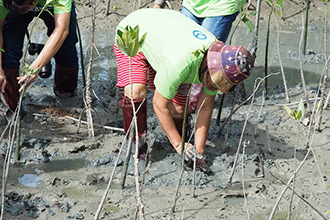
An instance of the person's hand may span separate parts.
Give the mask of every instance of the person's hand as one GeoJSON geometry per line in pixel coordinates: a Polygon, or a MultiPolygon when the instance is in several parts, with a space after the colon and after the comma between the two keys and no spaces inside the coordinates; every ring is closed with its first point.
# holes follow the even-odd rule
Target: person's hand
{"type": "MultiPolygon", "coordinates": [[[[193,149],[194,146],[190,143],[185,142],[185,147],[184,148],[185,152],[189,149],[193,149]]],[[[182,150],[181,147],[181,142],[179,145],[175,146],[174,147],[178,154],[181,155],[182,150]]]]}
{"type": "Polygon", "coordinates": [[[4,72],[2,68],[0,68],[0,89],[3,94],[5,91],[5,87],[7,82],[6,79],[4,72]]]}
{"type": "Polygon", "coordinates": [[[39,71],[33,75],[28,79],[28,75],[26,74],[22,77],[17,77],[18,81],[19,79],[18,84],[22,84],[19,90],[19,92],[22,92],[25,86],[25,91],[28,87],[29,86],[36,81],[36,80],[38,76],[39,71]]]}

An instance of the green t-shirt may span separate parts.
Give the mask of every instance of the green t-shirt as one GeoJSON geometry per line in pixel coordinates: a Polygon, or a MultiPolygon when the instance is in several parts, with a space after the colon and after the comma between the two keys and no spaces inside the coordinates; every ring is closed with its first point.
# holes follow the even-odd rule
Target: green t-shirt
{"type": "MultiPolygon", "coordinates": [[[[54,7],[54,14],[68,13],[72,11],[71,10],[72,2],[75,0],[59,0],[59,3],[63,5],[66,9],[67,10],[66,12],[57,7],[54,7]]],[[[4,1],[0,0],[0,19],[2,19],[6,17],[9,11],[8,9],[4,7],[3,2],[4,1]]],[[[42,10],[43,6],[46,4],[46,0],[38,0],[36,7],[32,10],[37,12],[42,10]]],[[[52,8],[51,6],[50,8],[52,8]]]]}
{"type": "Polygon", "coordinates": [[[240,10],[241,9],[236,9],[235,0],[184,0],[182,4],[185,8],[186,8],[193,14],[197,17],[207,17],[222,16],[234,14],[236,12],[240,10]]]}
{"type": "MultiPolygon", "coordinates": [[[[168,99],[172,99],[176,94],[181,83],[193,83],[196,77],[195,83],[201,83],[196,75],[204,55],[202,52],[197,59],[193,54],[194,51],[205,48],[205,51],[216,39],[212,34],[192,20],[186,17],[177,11],[164,9],[140,9],[130,14],[119,23],[117,29],[124,30],[128,24],[133,28],[139,24],[140,33],[140,37],[145,33],[147,33],[145,42],[141,50],[154,70],[157,72],[154,81],[155,86],[161,95],[168,99]]],[[[215,95],[217,91],[211,92],[204,88],[208,94],[215,95]]]]}

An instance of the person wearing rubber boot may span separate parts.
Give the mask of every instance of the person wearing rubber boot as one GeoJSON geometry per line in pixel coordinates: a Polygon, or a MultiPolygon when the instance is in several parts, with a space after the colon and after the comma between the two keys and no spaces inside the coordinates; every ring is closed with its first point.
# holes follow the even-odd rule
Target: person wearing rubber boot
{"type": "MultiPolygon", "coordinates": [[[[140,37],[147,32],[145,41],[138,55],[132,58],[131,64],[132,84],[130,84],[129,63],[129,57],[123,54],[115,43],[114,48],[118,66],[118,79],[117,86],[124,88],[124,97],[122,102],[130,103],[131,86],[133,86],[133,100],[137,105],[144,100],[142,105],[146,103],[147,81],[149,82],[149,89],[155,90],[153,100],[153,107],[162,128],[177,153],[181,155],[181,147],[182,137],[174,123],[178,120],[183,121],[185,106],[190,86],[194,83],[201,83],[203,87],[197,105],[199,112],[195,126],[195,147],[186,141],[184,153],[188,158],[193,159],[196,153],[197,170],[206,171],[207,166],[204,157],[205,144],[212,114],[215,95],[219,89],[224,93],[232,92],[237,85],[249,76],[254,63],[250,53],[243,46],[230,46],[218,41],[216,37],[195,22],[174,10],[140,9],[130,14],[119,23],[117,30],[123,31],[128,25],[133,28],[138,24],[140,37]],[[197,50],[202,50],[198,57],[192,53],[197,50]]],[[[144,121],[137,125],[146,125],[146,118],[147,110],[137,111],[137,117],[143,117],[144,121]]],[[[127,121],[126,109],[123,109],[124,121],[127,121]]],[[[148,129],[145,126],[143,133],[148,129]]]]}
{"type": "Polygon", "coordinates": [[[35,75],[28,79],[27,75],[19,77],[19,72],[20,60],[23,54],[22,50],[25,36],[29,23],[39,14],[46,1],[42,0],[0,0],[0,47],[4,49],[4,52],[0,52],[0,57],[1,61],[0,68],[0,89],[3,94],[8,104],[11,111],[15,111],[19,98],[19,94],[23,89],[23,85],[29,86],[36,80],[41,69],[54,57],[56,63],[53,89],[56,96],[64,98],[73,96],[77,85],[78,69],[78,62],[77,51],[75,45],[78,41],[76,30],[76,17],[74,0],[61,0],[58,2],[65,7],[65,11],[60,7],[50,7],[40,15],[40,19],[42,19],[47,27],[47,34],[49,37],[45,45],[37,57],[30,66],[33,70],[39,68],[35,75]]]}

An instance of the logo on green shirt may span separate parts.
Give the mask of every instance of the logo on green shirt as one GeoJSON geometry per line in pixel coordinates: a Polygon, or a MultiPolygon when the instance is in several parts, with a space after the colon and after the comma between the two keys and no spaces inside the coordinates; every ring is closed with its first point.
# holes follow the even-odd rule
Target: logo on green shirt
{"type": "Polygon", "coordinates": [[[193,33],[194,36],[198,39],[203,40],[207,39],[207,36],[205,34],[198,30],[194,30],[193,33]]]}

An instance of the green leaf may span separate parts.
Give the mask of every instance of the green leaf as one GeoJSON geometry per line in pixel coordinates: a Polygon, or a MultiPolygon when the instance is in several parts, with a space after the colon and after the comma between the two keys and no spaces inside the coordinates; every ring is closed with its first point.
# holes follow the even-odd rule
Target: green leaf
{"type": "Polygon", "coordinates": [[[248,19],[245,17],[244,16],[242,20],[250,32],[253,32],[254,28],[254,24],[248,19]]]}
{"type": "Polygon", "coordinates": [[[69,13],[68,12],[65,6],[61,4],[56,4],[58,5],[53,5],[60,9],[65,13],[69,13]]]}
{"type": "Polygon", "coordinates": [[[112,11],[117,11],[116,6],[112,6],[111,10],[112,8],[112,11]]]}
{"type": "Polygon", "coordinates": [[[5,52],[3,48],[0,48],[0,51],[5,52]]]}
{"type": "Polygon", "coordinates": [[[116,43],[118,48],[123,54],[127,55],[127,48],[123,41],[121,37],[117,37],[116,39],[116,43]]]}
{"type": "Polygon", "coordinates": [[[141,38],[139,42],[140,46],[141,49],[143,45],[144,45],[147,34],[146,32],[141,38]]]}
{"type": "Polygon", "coordinates": [[[55,2],[55,4],[59,2],[59,0],[47,0],[45,5],[46,5],[54,4],[55,2]]]}
{"type": "Polygon", "coordinates": [[[296,120],[300,120],[302,116],[302,111],[298,110],[296,110],[295,109],[294,114],[296,120]]]}
{"type": "Polygon", "coordinates": [[[116,42],[118,49],[123,53],[127,55],[127,47],[122,38],[123,34],[123,32],[122,31],[118,29],[117,31],[116,42]]]}
{"type": "Polygon", "coordinates": [[[235,8],[240,11],[241,11],[243,7],[246,2],[246,0],[235,0],[235,8]]]}
{"type": "Polygon", "coordinates": [[[193,52],[191,53],[197,58],[198,58],[201,52],[199,49],[197,50],[196,50],[193,52]]]}
{"type": "MultiPolygon", "coordinates": [[[[298,111],[301,111],[302,114],[301,117],[304,115],[304,103],[302,99],[301,98],[298,106],[298,111]]],[[[300,119],[299,117],[298,121],[300,119]]]]}
{"type": "Polygon", "coordinates": [[[137,55],[140,49],[140,45],[138,39],[139,38],[135,38],[132,40],[133,48],[132,52],[131,57],[133,57],[137,55]]]}
{"type": "Polygon", "coordinates": [[[284,106],[285,109],[288,114],[291,118],[295,120],[295,119],[292,112],[290,108],[286,106],[284,106]]]}
{"type": "Polygon", "coordinates": [[[250,11],[249,11],[246,13],[252,16],[256,16],[258,12],[250,11]]]}
{"type": "Polygon", "coordinates": [[[323,105],[323,102],[321,101],[319,102],[317,102],[316,107],[316,111],[319,111],[323,105]]]}
{"type": "Polygon", "coordinates": [[[280,16],[281,16],[281,12],[277,10],[276,9],[276,13],[280,16]]]}
{"type": "Polygon", "coordinates": [[[271,9],[272,7],[272,6],[267,0],[266,3],[271,9]]]}
{"type": "Polygon", "coordinates": [[[283,7],[282,4],[282,0],[276,0],[275,4],[276,5],[274,6],[283,7]]]}
{"type": "Polygon", "coordinates": [[[131,57],[132,57],[133,50],[133,46],[134,46],[133,42],[130,42],[127,46],[127,55],[131,57]]]}

